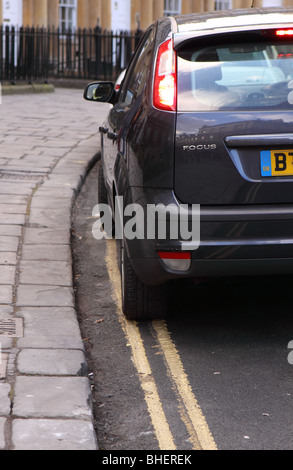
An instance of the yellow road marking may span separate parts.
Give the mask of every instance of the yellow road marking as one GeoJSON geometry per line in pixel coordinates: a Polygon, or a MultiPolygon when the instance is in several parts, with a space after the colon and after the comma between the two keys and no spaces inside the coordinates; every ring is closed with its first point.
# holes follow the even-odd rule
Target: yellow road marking
{"type": "Polygon", "coordinates": [[[117,305],[119,320],[121,324],[132,351],[134,364],[137,370],[149,412],[158,442],[161,450],[177,450],[161,403],[157,389],[145,351],[142,339],[136,323],[128,321],[122,314],[120,288],[120,275],[116,261],[116,242],[111,240],[107,240],[107,251],[106,260],[109,274],[114,290],[114,299],[117,305]]]}
{"type": "MultiPolygon", "coordinates": [[[[120,281],[120,274],[116,260],[116,242],[113,240],[107,240],[107,248],[106,261],[109,275],[114,291],[114,299],[117,305],[118,317],[129,344],[132,348],[133,360],[138,373],[150,415],[159,444],[161,450],[176,450],[173,437],[168,424],[146,354],[142,338],[136,322],[131,322],[126,319],[122,313],[120,281]]],[[[165,322],[159,321],[154,321],[153,326],[156,332],[159,345],[163,354],[167,368],[167,372],[174,386],[178,399],[178,409],[181,419],[185,425],[189,434],[189,438],[194,450],[218,450],[207,424],[204,416],[193,393],[179,355],[167,329],[165,322]]]]}
{"type": "Polygon", "coordinates": [[[180,397],[189,419],[184,418],[184,415],[181,410],[182,418],[185,423],[190,436],[190,439],[196,449],[199,443],[201,450],[217,450],[217,447],[209,429],[204,416],[192,391],[189,381],[178,353],[167,329],[165,322],[155,321],[152,323],[157,334],[158,340],[165,359],[169,376],[170,376],[175,384],[180,397]]]}

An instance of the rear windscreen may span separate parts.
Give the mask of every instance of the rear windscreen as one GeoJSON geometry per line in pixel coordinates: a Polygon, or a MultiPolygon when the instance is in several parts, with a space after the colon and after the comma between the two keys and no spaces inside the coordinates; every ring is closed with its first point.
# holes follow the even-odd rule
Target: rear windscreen
{"type": "Polygon", "coordinates": [[[178,111],[187,111],[230,110],[293,109],[293,42],[285,42],[259,43],[255,42],[194,48],[189,46],[178,51],[178,111]]]}

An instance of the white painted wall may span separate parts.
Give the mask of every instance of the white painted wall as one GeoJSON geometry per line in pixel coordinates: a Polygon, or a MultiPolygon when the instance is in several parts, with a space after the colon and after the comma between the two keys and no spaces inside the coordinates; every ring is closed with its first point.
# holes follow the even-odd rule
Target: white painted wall
{"type": "Polygon", "coordinates": [[[282,7],[283,5],[283,1],[281,0],[263,0],[263,7],[282,7]]]}
{"type": "Polygon", "coordinates": [[[21,0],[3,0],[2,4],[3,6],[3,23],[6,27],[6,25],[12,26],[21,26],[23,21],[23,1],[21,0]]]}
{"type": "MultiPolygon", "coordinates": [[[[114,32],[117,31],[130,31],[131,27],[131,0],[111,0],[112,22],[111,28],[114,32]]],[[[145,0],[148,1],[150,0],[145,0]]]]}

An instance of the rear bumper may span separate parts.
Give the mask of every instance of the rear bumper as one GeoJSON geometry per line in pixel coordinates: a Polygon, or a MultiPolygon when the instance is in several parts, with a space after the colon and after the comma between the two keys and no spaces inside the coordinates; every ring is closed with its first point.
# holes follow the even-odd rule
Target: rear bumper
{"type": "Polygon", "coordinates": [[[193,260],[190,269],[184,273],[179,273],[175,271],[169,270],[164,267],[161,260],[147,258],[132,258],[132,264],[134,269],[141,281],[148,285],[159,285],[175,279],[193,278],[243,276],[257,276],[291,274],[293,273],[293,258],[285,259],[238,259],[228,260],[224,259],[218,260],[193,260]]]}
{"type": "MultiPolygon", "coordinates": [[[[150,285],[162,284],[169,280],[179,278],[230,276],[277,274],[293,274],[293,204],[269,206],[217,206],[211,207],[201,206],[200,211],[200,241],[195,250],[195,241],[166,239],[162,240],[154,239],[150,240],[146,237],[142,239],[126,240],[126,244],[132,265],[139,279],[143,282],[150,285]],[[170,269],[158,255],[159,251],[183,251],[191,251],[191,264],[188,270],[183,272],[170,269]]],[[[155,204],[163,200],[165,205],[172,204],[181,207],[172,191],[157,192],[153,190],[145,193],[135,201],[143,201],[147,204],[155,204]]],[[[135,194],[141,196],[138,187],[135,194]]],[[[189,217],[192,218],[192,209],[190,208],[189,217]]]]}

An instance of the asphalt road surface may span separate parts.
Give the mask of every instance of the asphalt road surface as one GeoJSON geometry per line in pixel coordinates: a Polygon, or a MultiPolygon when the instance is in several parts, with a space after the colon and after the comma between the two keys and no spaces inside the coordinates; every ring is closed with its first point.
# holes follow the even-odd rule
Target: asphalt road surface
{"type": "Polygon", "coordinates": [[[293,339],[293,277],[216,279],[199,285],[194,281],[174,283],[170,286],[170,308],[167,320],[140,324],[126,321],[121,312],[119,286],[119,270],[117,265],[115,240],[94,240],[92,230],[95,219],[91,214],[97,202],[97,166],[90,174],[74,208],[72,227],[75,284],[79,318],[91,376],[97,434],[100,448],[108,451],[123,450],[293,450],[293,355],[290,343],[293,339]]]}

